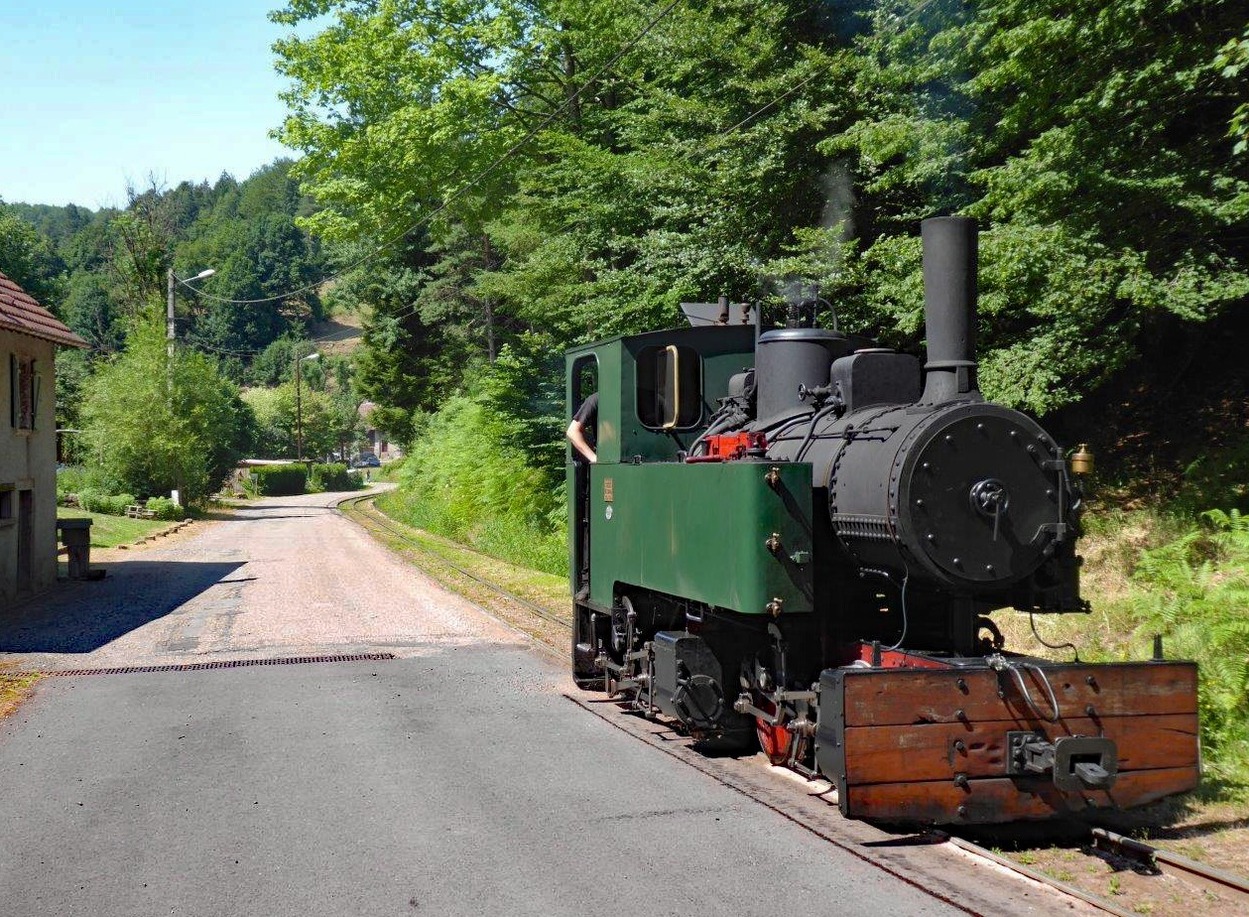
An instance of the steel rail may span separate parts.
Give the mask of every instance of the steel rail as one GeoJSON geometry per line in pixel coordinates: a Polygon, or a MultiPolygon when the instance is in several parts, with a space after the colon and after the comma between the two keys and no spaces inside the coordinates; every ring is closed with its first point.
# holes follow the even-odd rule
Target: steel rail
{"type": "Polygon", "coordinates": [[[933,830],[931,834],[946,843],[970,854],[990,861],[997,865],[1061,893],[1078,899],[1116,917],[1136,917],[1135,913],[1120,907],[1110,900],[1061,881],[1023,864],[995,853],[987,848],[961,837],[941,831],[933,830]]]}
{"type": "Polygon", "coordinates": [[[1176,874],[1218,893],[1231,893],[1249,909],[1249,881],[1216,868],[1198,862],[1183,856],[1119,834],[1102,827],[1091,828],[1094,848],[1107,849],[1118,855],[1134,860],[1155,872],[1176,874]]]}
{"type": "MultiPolygon", "coordinates": [[[[381,530],[409,545],[422,550],[424,554],[433,556],[437,561],[461,575],[493,591],[510,601],[515,603],[542,619],[572,631],[572,622],[562,618],[531,601],[508,590],[501,586],[465,569],[425,546],[406,533],[387,523],[379,510],[373,507],[374,514],[360,514],[366,528],[370,526],[381,530]]],[[[354,506],[373,501],[379,494],[367,494],[350,498],[339,503],[337,507],[354,506]]],[[[487,556],[470,548],[464,548],[472,553],[487,556]]]]}
{"type": "MultiPolygon", "coordinates": [[[[1092,827],[1090,836],[1095,849],[1131,860],[1158,874],[1171,874],[1220,895],[1231,894],[1238,904],[1249,905],[1249,881],[1221,870],[1100,827],[1092,827]]],[[[953,846],[1068,895],[1075,897],[1107,913],[1123,917],[1132,917],[1137,912],[1124,909],[1111,900],[1063,882],[961,837],[934,830],[931,835],[953,846]]]]}

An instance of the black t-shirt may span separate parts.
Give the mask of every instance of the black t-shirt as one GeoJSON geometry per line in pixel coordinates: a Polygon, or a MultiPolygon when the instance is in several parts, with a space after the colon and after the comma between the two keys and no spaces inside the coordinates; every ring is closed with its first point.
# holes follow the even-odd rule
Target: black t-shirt
{"type": "Polygon", "coordinates": [[[586,398],[575,414],[573,419],[580,425],[584,437],[591,448],[595,448],[597,440],[597,414],[600,395],[596,392],[586,398]]]}

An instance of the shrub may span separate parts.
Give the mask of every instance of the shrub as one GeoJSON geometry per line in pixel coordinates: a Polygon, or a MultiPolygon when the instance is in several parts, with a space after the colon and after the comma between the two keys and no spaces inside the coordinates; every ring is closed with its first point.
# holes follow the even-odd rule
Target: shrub
{"type": "Polygon", "coordinates": [[[235,387],[223,377],[214,361],[190,348],[169,349],[162,318],[148,317],[136,321],[127,331],[126,349],[115,357],[101,360],[86,386],[81,411],[84,453],[97,456],[100,467],[119,489],[155,494],[179,490],[185,500],[194,504],[213,492],[234,468],[246,445],[254,420],[235,387]]]}
{"type": "Polygon", "coordinates": [[[171,499],[164,497],[151,497],[146,502],[146,509],[152,512],[155,519],[164,520],[179,521],[187,517],[185,510],[171,499]]]}
{"type": "Polygon", "coordinates": [[[311,466],[309,489],[316,492],[333,491],[346,491],[358,489],[362,485],[361,477],[351,474],[346,464],[339,463],[315,464],[311,466]]]}
{"type": "Polygon", "coordinates": [[[425,423],[415,450],[404,463],[399,490],[385,499],[384,509],[404,521],[518,564],[560,575],[567,569],[567,547],[562,485],[552,486],[550,474],[526,462],[526,454],[511,442],[511,429],[489,406],[474,398],[459,396],[451,399],[425,423]]]}
{"type": "Polygon", "coordinates": [[[66,466],[57,470],[56,478],[58,503],[66,505],[76,502],[77,495],[86,491],[93,491],[99,493],[107,493],[114,490],[99,469],[80,466],[66,466]]]}
{"type": "Polygon", "coordinates": [[[111,495],[93,490],[83,490],[78,495],[78,503],[81,508],[89,512],[120,516],[125,515],[126,508],[137,503],[135,496],[131,494],[121,494],[111,495]]]}
{"type": "Polygon", "coordinates": [[[256,494],[263,496],[280,496],[301,494],[306,491],[307,471],[304,465],[295,463],[258,466],[251,469],[250,481],[256,494]]]}

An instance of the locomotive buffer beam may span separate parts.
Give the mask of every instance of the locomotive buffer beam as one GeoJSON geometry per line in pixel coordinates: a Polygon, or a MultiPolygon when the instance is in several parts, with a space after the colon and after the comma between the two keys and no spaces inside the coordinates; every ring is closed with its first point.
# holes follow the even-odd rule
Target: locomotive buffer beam
{"type": "Polygon", "coordinates": [[[1025,731],[1007,732],[1007,773],[1011,775],[1051,775],[1056,788],[1065,791],[1078,791],[1082,789],[1108,789],[1114,785],[1118,771],[1118,760],[1116,744],[1113,740],[1101,737],[1074,736],[1062,737],[1050,742],[1041,734],[1025,731]]]}

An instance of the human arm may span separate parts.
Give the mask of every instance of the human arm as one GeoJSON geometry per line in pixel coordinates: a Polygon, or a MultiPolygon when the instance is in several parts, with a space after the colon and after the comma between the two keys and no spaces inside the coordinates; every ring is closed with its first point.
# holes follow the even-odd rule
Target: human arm
{"type": "Polygon", "coordinates": [[[596,463],[597,459],[596,454],[585,438],[582,421],[575,419],[569,425],[565,434],[573,446],[589,463],[596,463]]]}

